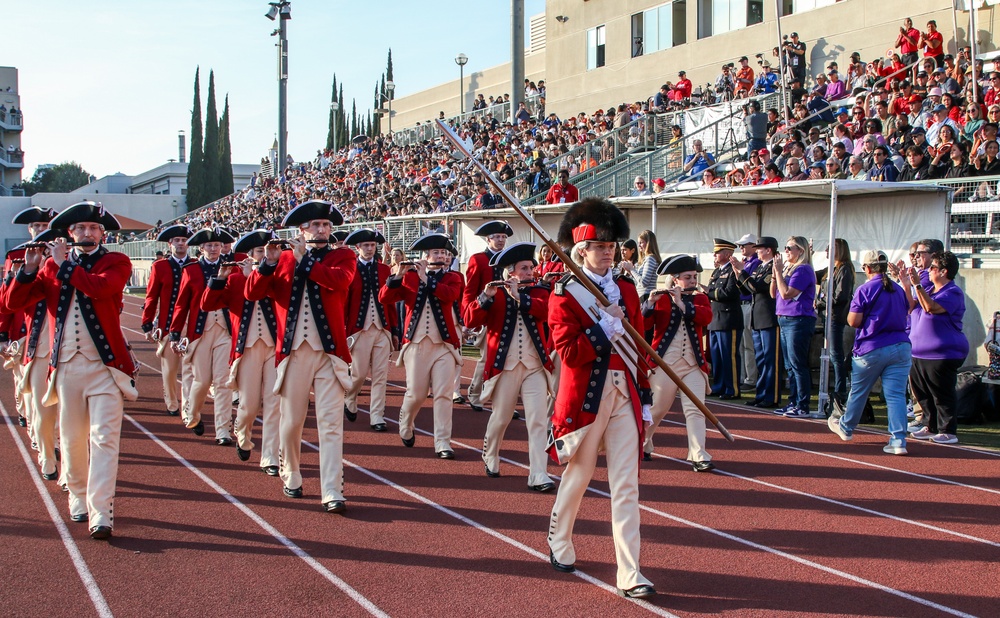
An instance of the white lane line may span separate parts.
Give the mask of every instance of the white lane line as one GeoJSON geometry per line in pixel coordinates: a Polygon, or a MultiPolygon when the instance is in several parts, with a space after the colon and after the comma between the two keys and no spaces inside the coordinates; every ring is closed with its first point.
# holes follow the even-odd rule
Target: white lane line
{"type": "Polygon", "coordinates": [[[373,616],[389,618],[387,614],[360,593],[325,567],[260,516],[169,446],[129,415],[123,417],[220,495],[233,505],[296,556],[306,562],[310,567],[356,602],[373,616]]]}
{"type": "Polygon", "coordinates": [[[51,496],[43,483],[38,471],[32,461],[30,452],[19,435],[5,406],[0,401],[0,412],[21,454],[30,475],[52,521],[87,592],[99,616],[103,618],[112,618],[113,614],[96,581],[60,514],[51,496]]]}

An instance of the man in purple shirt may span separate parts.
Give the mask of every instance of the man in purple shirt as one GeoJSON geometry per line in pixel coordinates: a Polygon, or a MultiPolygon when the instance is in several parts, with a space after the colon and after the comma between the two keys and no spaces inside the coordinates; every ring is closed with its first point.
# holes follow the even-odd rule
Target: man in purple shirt
{"type": "Polygon", "coordinates": [[[905,394],[911,365],[911,347],[906,330],[908,313],[913,303],[911,297],[888,277],[888,273],[898,274],[896,266],[889,263],[886,254],[881,251],[868,251],[862,257],[862,268],[868,280],[855,291],[847,321],[849,325],[857,329],[853,351],[851,385],[846,411],[842,417],[830,416],[827,426],[844,441],[850,441],[859,422],[871,389],[877,379],[881,378],[883,395],[886,400],[890,441],[882,450],[888,454],[906,455],[906,427],[907,423],[905,394]]]}
{"type": "MultiPolygon", "coordinates": [[[[744,323],[742,338],[742,360],[743,370],[741,391],[751,392],[755,390],[758,375],[753,342],[753,332],[751,328],[751,320],[753,293],[748,286],[740,285],[740,301],[744,323]]],[[[760,259],[756,255],[757,236],[749,232],[739,239],[736,244],[742,254],[742,266],[741,271],[749,277],[760,263],[760,259]]]]}

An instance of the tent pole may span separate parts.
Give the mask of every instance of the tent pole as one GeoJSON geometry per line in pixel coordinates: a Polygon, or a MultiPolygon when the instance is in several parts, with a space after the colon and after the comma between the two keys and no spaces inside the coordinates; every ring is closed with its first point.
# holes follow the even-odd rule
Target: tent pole
{"type": "Polygon", "coordinates": [[[831,411],[829,389],[829,369],[832,343],[829,336],[832,329],[833,297],[833,283],[836,254],[835,244],[838,198],[836,181],[831,181],[830,220],[828,252],[827,275],[825,288],[826,302],[826,312],[824,320],[824,346],[820,356],[820,380],[817,411],[822,414],[831,411]]]}

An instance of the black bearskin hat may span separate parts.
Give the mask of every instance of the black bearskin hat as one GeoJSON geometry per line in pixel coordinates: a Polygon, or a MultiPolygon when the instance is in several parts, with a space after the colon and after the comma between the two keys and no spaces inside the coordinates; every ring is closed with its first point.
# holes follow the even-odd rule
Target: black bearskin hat
{"type": "Polygon", "coordinates": [[[629,223],[622,211],[605,199],[591,197],[578,202],[569,207],[559,227],[557,242],[567,249],[584,240],[592,240],[604,242],[620,242],[628,239],[630,231],[629,223]]]}

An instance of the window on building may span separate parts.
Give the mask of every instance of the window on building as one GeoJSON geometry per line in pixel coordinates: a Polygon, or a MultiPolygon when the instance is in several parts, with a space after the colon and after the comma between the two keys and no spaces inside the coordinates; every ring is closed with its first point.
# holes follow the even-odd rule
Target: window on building
{"type": "Polygon", "coordinates": [[[781,6],[782,16],[800,13],[835,4],[838,0],[782,0],[780,4],[781,6]]]}
{"type": "Polygon", "coordinates": [[[606,29],[605,25],[601,25],[587,31],[587,70],[591,70],[605,66],[606,59],[605,55],[606,49],[606,29]]]}
{"type": "Polygon", "coordinates": [[[699,38],[705,38],[715,35],[735,30],[763,22],[763,0],[699,0],[698,9],[699,15],[698,34],[699,38]]]}
{"type": "Polygon", "coordinates": [[[686,0],[677,0],[672,2],[632,15],[632,57],[636,57],[677,46],[686,43],[686,0]]]}

